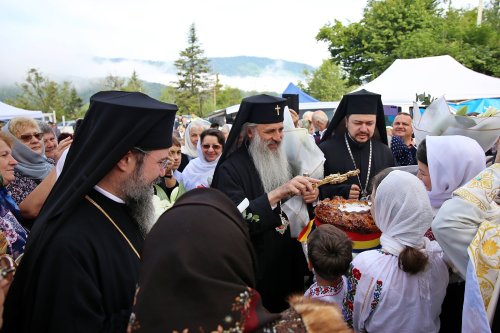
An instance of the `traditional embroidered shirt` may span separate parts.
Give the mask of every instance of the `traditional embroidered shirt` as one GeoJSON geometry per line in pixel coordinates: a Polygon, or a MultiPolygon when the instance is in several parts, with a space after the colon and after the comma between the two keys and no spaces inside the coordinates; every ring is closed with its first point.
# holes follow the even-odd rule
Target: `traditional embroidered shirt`
{"type": "Polygon", "coordinates": [[[345,320],[351,325],[356,332],[418,332],[427,333],[438,332],[440,326],[439,317],[448,282],[448,270],[443,258],[443,253],[437,242],[428,242],[425,251],[429,259],[427,270],[411,276],[398,267],[398,257],[380,250],[365,251],[357,255],[353,260],[350,272],[347,278],[347,292],[343,304],[343,312],[345,320]]]}
{"type": "Polygon", "coordinates": [[[305,292],[304,296],[319,299],[327,302],[336,304],[341,307],[346,291],[346,279],[343,275],[342,277],[336,285],[330,286],[319,286],[316,282],[311,285],[309,289],[305,292]]]}
{"type": "MultiPolygon", "coordinates": [[[[500,207],[497,202],[500,196],[500,163],[496,163],[481,172],[467,183],[453,192],[453,197],[444,203],[433,222],[433,227],[436,231],[436,235],[447,255],[462,276],[466,277],[466,281],[462,327],[463,332],[474,331],[488,332],[490,329],[489,320],[495,313],[490,308],[490,300],[495,297],[494,290],[500,283],[498,277],[500,258],[500,207]]],[[[498,318],[496,318],[491,331],[498,331],[498,318]]]]}

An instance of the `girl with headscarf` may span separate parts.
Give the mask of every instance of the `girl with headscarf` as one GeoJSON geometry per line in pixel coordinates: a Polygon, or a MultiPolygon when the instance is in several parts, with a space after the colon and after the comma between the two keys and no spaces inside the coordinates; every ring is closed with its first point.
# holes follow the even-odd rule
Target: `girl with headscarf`
{"type": "Polygon", "coordinates": [[[190,161],[182,173],[182,180],[187,191],[197,187],[210,187],[211,181],[216,167],[223,150],[225,143],[225,139],[223,134],[220,130],[214,129],[207,129],[201,133],[197,146],[198,157],[190,161]]]}
{"type": "MultiPolygon", "coordinates": [[[[417,175],[425,185],[435,216],[445,201],[451,199],[454,191],[469,181],[486,167],[486,159],[484,151],[476,140],[459,135],[451,136],[427,136],[420,144],[417,151],[417,161],[419,170],[417,175]]],[[[450,282],[442,308],[441,319],[443,332],[455,332],[461,330],[462,306],[464,299],[464,292],[465,284],[463,279],[455,273],[450,273],[450,282]]],[[[432,240],[436,239],[439,243],[443,239],[442,230],[430,230],[425,235],[432,240]]]]}
{"type": "Polygon", "coordinates": [[[417,151],[417,161],[419,169],[418,176],[422,181],[426,187],[431,204],[436,214],[443,202],[451,198],[454,191],[467,182],[486,167],[486,160],[484,152],[478,142],[473,139],[464,136],[456,135],[451,136],[428,136],[420,144],[417,151]]]}
{"type": "Polygon", "coordinates": [[[210,128],[210,122],[202,119],[197,119],[190,122],[186,129],[184,133],[184,145],[182,148],[182,157],[181,164],[178,169],[181,173],[189,162],[191,160],[198,157],[197,145],[200,138],[201,133],[205,130],[210,128]]]}
{"type": "Polygon", "coordinates": [[[376,224],[382,232],[381,241],[382,249],[363,252],[354,257],[348,279],[348,288],[343,307],[344,317],[356,332],[418,332],[427,333],[438,332],[440,327],[439,316],[448,281],[448,269],[443,257],[443,253],[436,241],[430,241],[423,236],[432,223],[432,210],[423,184],[412,174],[398,170],[378,176],[381,180],[377,187],[378,180],[374,180],[372,195],[372,212],[376,224]]]}
{"type": "Polygon", "coordinates": [[[298,297],[291,299],[292,309],[282,314],[271,314],[262,306],[259,293],[255,289],[255,257],[247,228],[241,214],[229,198],[216,189],[194,189],[181,197],[172,208],[163,214],[148,235],[143,249],[142,264],[134,309],[131,318],[128,332],[155,333],[176,332],[305,332],[318,333],[349,332],[338,311],[333,305],[321,302],[317,303],[298,297]]]}

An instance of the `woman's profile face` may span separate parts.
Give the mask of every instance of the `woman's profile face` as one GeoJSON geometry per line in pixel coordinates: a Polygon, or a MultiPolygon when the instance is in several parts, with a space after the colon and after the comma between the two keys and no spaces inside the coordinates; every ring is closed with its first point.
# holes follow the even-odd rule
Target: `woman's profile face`
{"type": "Polygon", "coordinates": [[[43,140],[43,133],[41,133],[37,127],[28,126],[23,129],[18,137],[17,137],[19,141],[36,153],[41,154],[42,152],[43,144],[42,146],[43,140]]]}
{"type": "Polygon", "coordinates": [[[204,157],[206,161],[211,162],[215,161],[221,154],[222,152],[222,145],[218,142],[218,138],[215,136],[210,135],[206,135],[203,140],[201,144],[202,152],[204,157]]]}
{"type": "Polygon", "coordinates": [[[418,165],[418,171],[417,176],[423,183],[427,191],[431,191],[432,190],[431,177],[430,179],[429,169],[427,165],[419,161],[417,161],[418,165]]]}
{"type": "Polygon", "coordinates": [[[17,161],[12,157],[11,152],[11,148],[2,140],[0,140],[0,173],[3,179],[3,186],[7,185],[14,180],[14,168],[16,164],[17,166],[17,161]]]}
{"type": "Polygon", "coordinates": [[[190,138],[190,140],[193,146],[196,147],[198,142],[200,138],[200,134],[203,132],[203,128],[201,127],[194,127],[190,128],[190,134],[189,132],[190,138]]]}

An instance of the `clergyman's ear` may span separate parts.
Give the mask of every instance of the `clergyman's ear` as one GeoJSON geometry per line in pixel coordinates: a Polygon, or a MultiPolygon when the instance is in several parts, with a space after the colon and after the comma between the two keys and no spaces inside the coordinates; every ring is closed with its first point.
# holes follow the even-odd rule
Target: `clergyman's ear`
{"type": "Polygon", "coordinates": [[[133,153],[130,151],[128,151],[118,162],[116,165],[119,170],[121,171],[125,171],[129,170],[134,161],[133,153]]]}

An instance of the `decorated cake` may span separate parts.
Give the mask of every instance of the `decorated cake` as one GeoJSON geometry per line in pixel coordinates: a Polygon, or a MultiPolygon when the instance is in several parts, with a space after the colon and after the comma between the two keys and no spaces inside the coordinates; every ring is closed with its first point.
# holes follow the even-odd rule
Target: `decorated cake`
{"type": "Polygon", "coordinates": [[[326,223],[334,225],[344,231],[353,242],[353,252],[359,252],[370,249],[374,249],[380,247],[380,240],[381,232],[375,224],[370,211],[370,203],[367,201],[361,201],[353,199],[345,199],[341,197],[335,197],[332,199],[326,199],[319,202],[315,209],[315,224],[318,225],[326,223]]]}

